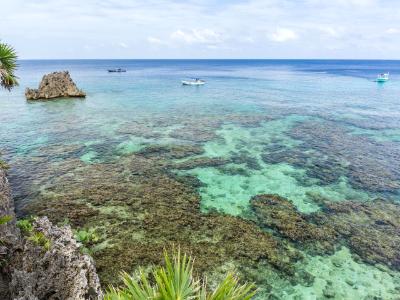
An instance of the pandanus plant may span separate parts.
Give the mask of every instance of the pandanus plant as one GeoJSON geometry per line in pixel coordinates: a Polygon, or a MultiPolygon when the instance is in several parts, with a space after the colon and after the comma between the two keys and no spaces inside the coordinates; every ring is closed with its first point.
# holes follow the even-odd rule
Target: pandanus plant
{"type": "Polygon", "coordinates": [[[17,77],[16,77],[15,73],[17,66],[17,55],[15,49],[11,46],[7,44],[0,42],[0,86],[5,89],[10,90],[14,87],[18,85],[17,77]]]}
{"type": "Polygon", "coordinates": [[[123,286],[118,288],[110,287],[106,293],[104,299],[107,300],[249,300],[255,295],[256,291],[255,285],[250,283],[240,284],[236,275],[229,273],[226,277],[216,288],[209,290],[206,285],[206,280],[202,280],[196,279],[193,275],[193,265],[194,261],[191,257],[181,253],[179,249],[174,251],[171,259],[165,250],[164,255],[165,266],[152,268],[149,273],[140,268],[136,275],[132,276],[125,272],[121,274],[123,286]]]}

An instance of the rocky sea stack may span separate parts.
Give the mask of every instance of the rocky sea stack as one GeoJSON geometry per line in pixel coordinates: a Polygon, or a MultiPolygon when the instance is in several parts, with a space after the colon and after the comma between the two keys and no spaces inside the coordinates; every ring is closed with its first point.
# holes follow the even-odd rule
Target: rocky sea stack
{"type": "Polygon", "coordinates": [[[87,95],[82,90],[78,89],[76,85],[73,81],[68,71],[63,71],[61,72],[54,72],[43,76],[43,77],[38,89],[34,89],[26,88],[25,95],[27,100],[50,99],[58,98],[63,97],[84,97],[87,95]]]}

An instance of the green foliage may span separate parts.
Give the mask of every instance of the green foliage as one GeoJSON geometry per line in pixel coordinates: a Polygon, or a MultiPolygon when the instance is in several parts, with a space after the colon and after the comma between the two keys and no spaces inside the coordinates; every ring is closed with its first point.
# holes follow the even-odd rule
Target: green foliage
{"type": "Polygon", "coordinates": [[[17,226],[21,231],[24,235],[29,235],[32,233],[33,229],[33,224],[32,226],[33,218],[26,218],[28,219],[24,219],[18,220],[16,224],[17,226]]]}
{"type": "Polygon", "coordinates": [[[122,273],[121,275],[124,286],[120,288],[111,287],[105,295],[104,300],[249,300],[255,295],[256,291],[254,284],[246,284],[240,285],[237,277],[230,272],[226,277],[213,291],[209,292],[205,283],[201,284],[200,280],[195,279],[193,275],[193,259],[185,254],[182,256],[178,248],[178,252],[174,252],[171,260],[167,252],[164,251],[165,267],[152,268],[149,274],[145,273],[143,269],[140,269],[136,276],[132,276],[126,273],[122,273]]]}
{"type": "Polygon", "coordinates": [[[96,233],[94,228],[90,228],[87,230],[83,229],[75,231],[74,236],[77,241],[82,244],[82,245],[81,249],[82,253],[91,255],[96,251],[96,247],[94,245],[98,242],[100,238],[99,237],[96,233]]]}
{"type": "Polygon", "coordinates": [[[10,168],[8,164],[4,161],[0,159],[0,169],[7,170],[10,168]]]}
{"type": "Polygon", "coordinates": [[[27,239],[33,242],[39,246],[43,247],[43,249],[47,251],[49,250],[51,245],[51,241],[41,232],[37,231],[38,232],[33,232],[27,239]]]}
{"type": "Polygon", "coordinates": [[[1,217],[0,218],[0,225],[1,225],[5,224],[9,222],[14,218],[10,215],[5,215],[1,217]]]}
{"type": "Polygon", "coordinates": [[[9,45],[4,43],[0,43],[0,86],[10,91],[13,87],[18,85],[17,77],[16,77],[15,73],[17,66],[17,55],[15,49],[9,45]]]}
{"type": "Polygon", "coordinates": [[[23,235],[27,237],[27,240],[34,242],[37,245],[43,247],[44,250],[47,251],[49,250],[51,245],[51,241],[41,232],[40,231],[36,231],[33,226],[33,221],[36,219],[33,217],[28,217],[30,218],[22,219],[18,220],[16,224],[17,226],[21,231],[23,235]]]}

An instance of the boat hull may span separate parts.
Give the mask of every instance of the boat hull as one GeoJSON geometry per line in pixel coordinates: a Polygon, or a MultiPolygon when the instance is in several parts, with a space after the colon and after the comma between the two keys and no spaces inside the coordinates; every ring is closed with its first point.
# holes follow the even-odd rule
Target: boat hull
{"type": "Polygon", "coordinates": [[[186,81],[182,81],[182,85],[197,86],[203,85],[206,83],[204,82],[196,82],[186,81]]]}

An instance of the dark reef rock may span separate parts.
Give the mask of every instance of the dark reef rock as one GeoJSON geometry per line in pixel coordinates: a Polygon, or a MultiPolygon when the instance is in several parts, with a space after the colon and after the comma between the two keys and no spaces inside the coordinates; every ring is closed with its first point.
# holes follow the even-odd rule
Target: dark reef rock
{"type": "Polygon", "coordinates": [[[173,159],[179,159],[184,158],[188,156],[198,155],[204,152],[203,148],[199,146],[189,145],[150,145],[141,150],[136,153],[137,155],[141,155],[148,158],[151,157],[156,156],[160,158],[173,159]]]}
{"type": "Polygon", "coordinates": [[[85,97],[86,95],[83,91],[78,89],[76,85],[71,78],[68,71],[61,72],[55,72],[48,74],[43,77],[38,89],[32,89],[26,88],[25,95],[27,100],[50,99],[62,97],[85,97]]]}
{"type": "Polygon", "coordinates": [[[293,138],[304,142],[295,148],[276,147],[276,145],[266,145],[262,157],[263,161],[267,163],[278,163],[285,162],[297,167],[305,169],[307,176],[318,180],[321,185],[336,183],[343,177],[347,177],[349,182],[353,187],[374,192],[382,192],[397,193],[400,189],[400,148],[398,143],[390,142],[378,142],[364,136],[354,135],[348,130],[332,122],[306,121],[292,128],[288,134],[293,138]]]}
{"type": "Polygon", "coordinates": [[[400,271],[400,204],[389,201],[378,199],[370,202],[362,202],[348,201],[333,203],[326,203],[323,211],[313,216],[315,222],[319,224],[329,224],[334,227],[336,232],[344,239],[352,251],[358,255],[363,260],[371,264],[380,263],[386,265],[391,268],[400,271]]]}
{"type": "Polygon", "coordinates": [[[324,201],[322,211],[307,215],[298,212],[295,206],[288,200],[275,195],[259,195],[252,198],[251,205],[259,223],[262,227],[276,231],[281,236],[287,238],[296,243],[304,245],[307,249],[325,252],[329,252],[339,245],[345,245],[363,261],[372,264],[383,264],[395,270],[400,270],[400,205],[391,201],[379,200],[364,203],[355,201],[332,202],[324,201]]]}
{"type": "Polygon", "coordinates": [[[199,158],[194,158],[186,160],[182,162],[176,163],[172,165],[173,168],[183,170],[188,170],[200,167],[219,167],[229,163],[229,160],[221,158],[197,157],[199,158]]]}
{"type": "MultiPolygon", "coordinates": [[[[311,122],[306,122],[292,129],[290,133],[292,137],[299,139],[305,142],[306,146],[318,152],[322,156],[327,156],[327,160],[342,162],[339,168],[346,166],[347,170],[347,175],[352,185],[357,188],[365,189],[376,192],[396,192],[400,187],[400,147],[395,143],[380,143],[363,136],[352,135],[349,131],[332,123],[311,122]]],[[[335,172],[335,167],[330,169],[335,172]]]]}
{"type": "Polygon", "coordinates": [[[306,244],[317,249],[321,249],[325,251],[332,251],[334,248],[334,244],[337,238],[337,235],[332,226],[326,225],[317,226],[309,221],[306,216],[297,211],[296,207],[287,199],[274,195],[262,194],[264,195],[257,195],[251,199],[251,206],[254,211],[259,223],[265,228],[270,228],[278,232],[282,237],[287,238],[296,243],[306,244]]]}
{"type": "Polygon", "coordinates": [[[90,257],[81,253],[77,243],[74,238],[71,229],[67,226],[60,228],[51,224],[46,217],[37,219],[33,222],[32,234],[41,234],[49,243],[49,248],[39,245],[31,239],[22,235],[16,227],[13,202],[5,172],[0,169],[0,217],[9,216],[13,219],[0,227],[0,238],[1,242],[0,253],[0,299],[77,299],[103,299],[99,281],[93,261],[90,257]]]}

